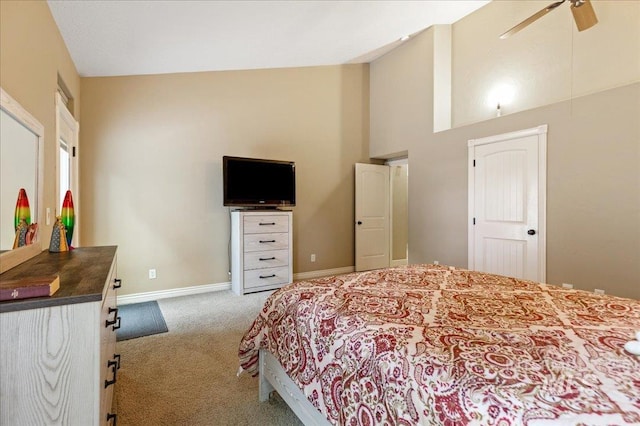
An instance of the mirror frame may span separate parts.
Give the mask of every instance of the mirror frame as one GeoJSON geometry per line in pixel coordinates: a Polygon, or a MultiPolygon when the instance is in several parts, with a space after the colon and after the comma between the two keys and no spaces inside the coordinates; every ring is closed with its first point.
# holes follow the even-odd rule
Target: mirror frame
{"type": "Polygon", "coordinates": [[[0,87],[0,108],[7,113],[37,136],[38,140],[38,161],[37,184],[37,198],[36,219],[39,224],[36,240],[31,244],[7,251],[0,254],[0,274],[28,260],[42,252],[41,237],[43,230],[42,224],[44,217],[44,202],[43,198],[44,190],[44,126],[7,93],[0,87]]]}

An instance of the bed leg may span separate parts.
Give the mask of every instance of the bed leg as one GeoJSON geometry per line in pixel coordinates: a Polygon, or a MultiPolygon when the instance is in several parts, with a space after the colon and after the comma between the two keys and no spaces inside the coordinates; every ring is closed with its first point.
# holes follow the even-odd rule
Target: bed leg
{"type": "Polygon", "coordinates": [[[266,373],[265,362],[263,354],[263,351],[260,351],[259,362],[259,401],[264,402],[268,400],[271,392],[274,391],[274,387],[269,382],[266,378],[266,373]]]}

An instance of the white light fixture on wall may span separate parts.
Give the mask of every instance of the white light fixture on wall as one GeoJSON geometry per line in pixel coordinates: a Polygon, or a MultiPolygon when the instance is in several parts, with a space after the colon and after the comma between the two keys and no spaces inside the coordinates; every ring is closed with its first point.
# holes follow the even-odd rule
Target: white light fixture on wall
{"type": "Polygon", "coordinates": [[[500,83],[495,86],[489,93],[487,97],[487,105],[491,108],[495,108],[497,118],[501,116],[504,106],[511,104],[515,96],[515,86],[510,83],[500,83]]]}

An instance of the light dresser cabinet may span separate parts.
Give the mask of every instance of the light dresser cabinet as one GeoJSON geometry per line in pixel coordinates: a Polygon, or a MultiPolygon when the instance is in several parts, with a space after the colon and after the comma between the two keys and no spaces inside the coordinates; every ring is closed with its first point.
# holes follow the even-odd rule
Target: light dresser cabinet
{"type": "Polygon", "coordinates": [[[77,248],[69,252],[55,253],[43,252],[30,260],[1,274],[2,280],[35,276],[60,275],[60,288],[52,297],[47,297],[0,302],[0,425],[111,425],[116,423],[116,414],[110,411],[120,358],[115,349],[117,329],[120,323],[116,303],[116,293],[121,281],[117,278],[115,246],[77,248]]]}
{"type": "Polygon", "coordinates": [[[293,278],[292,267],[292,212],[286,211],[269,210],[267,211],[232,211],[231,216],[231,268],[232,290],[239,295],[266,290],[275,289],[292,282],[293,278]]]}

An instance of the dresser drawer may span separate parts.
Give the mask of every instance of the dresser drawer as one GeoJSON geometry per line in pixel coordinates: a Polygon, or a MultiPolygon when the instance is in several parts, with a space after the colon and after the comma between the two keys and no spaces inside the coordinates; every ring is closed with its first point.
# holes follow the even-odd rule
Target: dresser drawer
{"type": "MultiPolygon", "coordinates": [[[[20,278],[43,274],[60,275],[60,291],[63,297],[42,298],[42,305],[0,313],[0,421],[0,425],[50,425],[113,426],[116,421],[107,421],[107,414],[111,413],[114,385],[104,386],[115,379],[115,370],[107,365],[110,359],[117,364],[115,331],[112,326],[104,327],[117,316],[117,290],[114,286],[117,275],[116,246],[82,247],[63,254],[43,252],[30,261],[9,270],[20,278]]],[[[32,304],[40,300],[33,298],[32,304]]]]}
{"type": "Polygon", "coordinates": [[[251,288],[281,284],[286,284],[291,282],[289,275],[289,268],[286,266],[282,267],[268,268],[245,271],[244,274],[244,288],[251,288]]]}
{"type": "Polygon", "coordinates": [[[273,250],[267,251],[249,252],[244,254],[244,269],[247,270],[285,266],[289,264],[289,251],[285,249],[283,250],[273,250]]]}
{"type": "Polygon", "coordinates": [[[289,233],[269,233],[267,234],[248,234],[244,235],[244,253],[248,252],[270,250],[277,250],[288,249],[289,241],[289,233]]]}
{"type": "Polygon", "coordinates": [[[111,412],[115,383],[117,379],[117,371],[120,365],[120,358],[116,351],[116,331],[120,326],[120,318],[117,308],[117,288],[119,288],[121,282],[117,277],[117,265],[115,256],[110,273],[103,292],[103,300],[99,327],[101,331],[100,384],[100,424],[107,424],[106,419],[107,414],[111,412]]]}
{"type": "Polygon", "coordinates": [[[289,227],[288,216],[282,215],[261,215],[257,216],[244,216],[244,233],[246,234],[265,233],[288,232],[289,227]]]}
{"type": "Polygon", "coordinates": [[[275,289],[291,282],[293,275],[292,247],[293,243],[292,237],[293,215],[291,211],[268,210],[270,211],[231,211],[231,245],[230,249],[231,257],[231,286],[233,291],[236,295],[275,289]]]}

